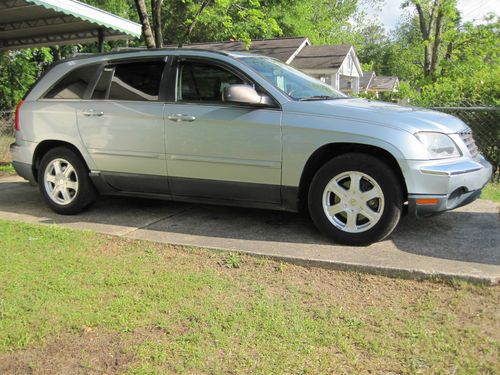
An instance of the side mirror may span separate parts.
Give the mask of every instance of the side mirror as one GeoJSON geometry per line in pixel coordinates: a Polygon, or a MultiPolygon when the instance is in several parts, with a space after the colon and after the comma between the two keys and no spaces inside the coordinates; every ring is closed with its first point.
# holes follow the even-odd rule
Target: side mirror
{"type": "Polygon", "coordinates": [[[228,102],[246,104],[255,105],[272,106],[274,103],[270,97],[266,95],[260,95],[252,86],[241,84],[234,84],[224,88],[223,94],[223,101],[228,102]]]}

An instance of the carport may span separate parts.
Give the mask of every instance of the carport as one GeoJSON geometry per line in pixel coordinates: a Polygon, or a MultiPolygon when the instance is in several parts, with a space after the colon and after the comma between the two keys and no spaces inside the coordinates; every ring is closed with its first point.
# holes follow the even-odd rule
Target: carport
{"type": "Polygon", "coordinates": [[[103,44],[105,40],[117,40],[138,38],[141,34],[141,28],[139,24],[75,0],[0,0],[0,51],[24,48],[79,43],[85,43],[98,41],[100,51],[103,51],[103,44]]]}

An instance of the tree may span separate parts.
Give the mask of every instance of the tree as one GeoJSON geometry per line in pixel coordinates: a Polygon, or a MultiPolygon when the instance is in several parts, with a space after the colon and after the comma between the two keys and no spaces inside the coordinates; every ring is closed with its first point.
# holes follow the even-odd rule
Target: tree
{"type": "Polygon", "coordinates": [[[190,23],[181,39],[179,40],[178,47],[182,47],[185,41],[188,39],[192,32],[198,20],[198,19],[202,13],[209,4],[211,0],[203,0],[200,5],[200,6],[190,23]]]}
{"type": "Polygon", "coordinates": [[[178,21],[167,24],[164,29],[165,35],[169,35],[171,43],[180,44],[200,42],[236,40],[242,40],[248,43],[253,39],[274,37],[281,34],[281,29],[274,18],[262,3],[255,0],[230,0],[192,1],[187,0],[183,2],[172,2],[167,5],[168,11],[178,15],[178,21]]]}
{"type": "Polygon", "coordinates": [[[269,9],[269,13],[276,21],[286,36],[307,36],[314,44],[327,44],[352,43],[355,39],[355,35],[352,31],[350,19],[356,13],[359,0],[311,0],[307,1],[299,0],[290,0],[286,1],[278,0],[268,0],[262,2],[264,7],[269,9]]]}
{"type": "Polygon", "coordinates": [[[456,26],[458,13],[456,7],[456,0],[408,0],[403,6],[413,5],[417,11],[419,28],[423,44],[423,72],[425,77],[430,77],[435,78],[435,74],[440,56],[440,50],[444,29],[451,24],[456,26]]]}
{"type": "Polygon", "coordinates": [[[162,29],[161,6],[162,7],[163,0],[151,0],[152,13],[153,25],[155,41],[156,48],[162,48],[163,44],[162,29]]]}
{"type": "Polygon", "coordinates": [[[52,61],[52,56],[50,48],[39,48],[35,49],[28,49],[0,52],[0,111],[8,110],[12,110],[37,79],[42,69],[49,65],[52,61]]]}
{"type": "Polygon", "coordinates": [[[135,0],[135,3],[142,27],[142,30],[146,45],[148,49],[155,48],[155,42],[149,21],[149,17],[147,11],[146,5],[144,0],[135,0]]]}

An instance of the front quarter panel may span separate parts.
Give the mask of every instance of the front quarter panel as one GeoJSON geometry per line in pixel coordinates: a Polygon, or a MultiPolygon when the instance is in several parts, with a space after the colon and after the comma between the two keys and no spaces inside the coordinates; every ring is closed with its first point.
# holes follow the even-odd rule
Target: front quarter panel
{"type": "Polygon", "coordinates": [[[419,141],[410,133],[400,129],[374,124],[360,120],[330,116],[313,115],[290,111],[285,109],[283,115],[283,186],[299,186],[301,175],[308,160],[313,153],[321,147],[328,144],[343,143],[350,143],[374,146],[385,150],[391,154],[399,164],[404,175],[407,168],[406,159],[422,160],[427,158],[426,153],[419,141]]]}

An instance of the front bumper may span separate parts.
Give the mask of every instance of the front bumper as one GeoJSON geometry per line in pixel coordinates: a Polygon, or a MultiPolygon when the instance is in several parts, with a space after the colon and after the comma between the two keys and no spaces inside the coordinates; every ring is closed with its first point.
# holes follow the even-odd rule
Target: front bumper
{"type": "Polygon", "coordinates": [[[410,168],[409,179],[413,186],[408,186],[408,211],[410,215],[419,217],[424,216],[428,216],[460,207],[472,202],[480,196],[482,188],[488,183],[491,178],[492,172],[492,166],[481,156],[475,159],[462,159],[458,161],[442,163],[431,163],[427,162],[423,163],[415,162],[410,164],[410,168]]]}

